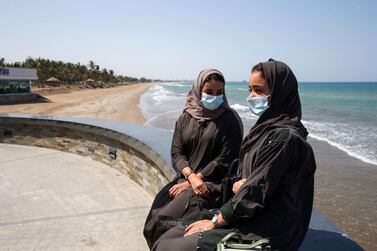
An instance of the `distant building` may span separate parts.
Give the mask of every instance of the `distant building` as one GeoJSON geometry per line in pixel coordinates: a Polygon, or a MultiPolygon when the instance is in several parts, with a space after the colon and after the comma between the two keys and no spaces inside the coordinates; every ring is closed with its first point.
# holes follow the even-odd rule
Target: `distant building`
{"type": "Polygon", "coordinates": [[[31,81],[38,79],[36,69],[19,68],[5,67],[0,67],[0,104],[32,102],[36,100],[38,96],[31,91],[31,81]]]}
{"type": "Polygon", "coordinates": [[[36,69],[20,68],[4,67],[0,67],[0,94],[4,94],[27,93],[31,93],[31,80],[37,80],[38,78],[36,69]]]}

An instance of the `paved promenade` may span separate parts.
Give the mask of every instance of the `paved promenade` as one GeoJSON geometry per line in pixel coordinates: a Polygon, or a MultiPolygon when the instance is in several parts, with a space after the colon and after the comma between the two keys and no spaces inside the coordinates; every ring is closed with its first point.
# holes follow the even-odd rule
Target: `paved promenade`
{"type": "Polygon", "coordinates": [[[0,144],[0,250],[148,250],[142,235],[142,227],[152,199],[142,188],[125,176],[103,164],[84,157],[68,153],[42,148],[4,144],[0,144]]]}

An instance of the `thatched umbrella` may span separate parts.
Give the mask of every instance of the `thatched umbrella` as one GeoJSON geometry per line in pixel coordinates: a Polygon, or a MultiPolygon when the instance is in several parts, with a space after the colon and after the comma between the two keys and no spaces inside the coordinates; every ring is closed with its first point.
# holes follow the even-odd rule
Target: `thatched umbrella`
{"type": "Polygon", "coordinates": [[[48,84],[55,85],[59,83],[60,81],[60,80],[54,77],[51,77],[46,80],[44,81],[48,84]]]}

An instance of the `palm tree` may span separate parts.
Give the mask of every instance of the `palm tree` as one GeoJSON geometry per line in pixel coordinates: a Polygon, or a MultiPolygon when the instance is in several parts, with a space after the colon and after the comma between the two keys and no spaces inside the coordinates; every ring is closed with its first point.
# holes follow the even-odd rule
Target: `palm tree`
{"type": "MultiPolygon", "coordinates": [[[[98,81],[102,81],[106,83],[123,82],[135,82],[139,79],[131,77],[119,75],[115,75],[115,72],[112,70],[108,70],[104,68],[101,69],[99,65],[95,64],[92,60],[88,63],[88,66],[82,65],[79,63],[75,64],[68,62],[57,61],[48,59],[27,57],[25,61],[22,62],[6,63],[4,58],[0,57],[0,67],[3,66],[18,67],[33,68],[37,69],[38,78],[40,82],[44,82],[48,78],[53,76],[61,80],[70,84],[76,83],[85,79],[90,78],[98,81]]],[[[141,80],[146,82],[151,81],[147,79],[143,78],[141,80]]]]}
{"type": "Polygon", "coordinates": [[[89,61],[88,67],[89,65],[90,70],[93,70],[94,72],[96,65],[94,62],[95,61],[90,60],[92,61],[89,61]]]}

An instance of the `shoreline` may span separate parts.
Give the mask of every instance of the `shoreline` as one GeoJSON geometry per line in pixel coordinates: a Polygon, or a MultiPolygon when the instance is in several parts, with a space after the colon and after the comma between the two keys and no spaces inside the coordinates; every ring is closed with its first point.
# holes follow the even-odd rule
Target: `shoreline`
{"type": "Polygon", "coordinates": [[[0,113],[12,113],[61,115],[92,117],[103,119],[112,119],[137,124],[144,124],[146,120],[139,106],[140,97],[153,85],[149,83],[143,84],[137,84],[127,85],[101,89],[86,89],[74,90],[68,93],[64,92],[60,94],[55,93],[43,96],[52,102],[38,103],[2,105],[0,107],[0,113]]]}
{"type": "Polygon", "coordinates": [[[377,166],[362,161],[331,145],[325,141],[322,141],[309,137],[308,141],[311,145],[315,155],[317,166],[315,177],[315,183],[314,206],[339,227],[366,250],[375,250],[377,241],[377,166]]]}
{"type": "Polygon", "coordinates": [[[373,165],[377,167],[377,163],[374,163],[373,161],[366,158],[358,154],[353,153],[352,151],[341,145],[325,138],[324,138],[317,136],[313,136],[313,135],[309,133],[309,138],[317,141],[324,142],[324,143],[329,145],[348,155],[350,157],[357,159],[357,160],[362,162],[365,164],[369,165],[373,165]]]}

